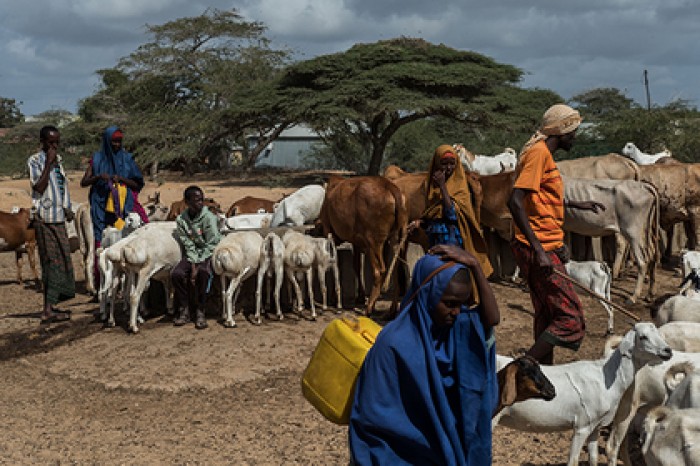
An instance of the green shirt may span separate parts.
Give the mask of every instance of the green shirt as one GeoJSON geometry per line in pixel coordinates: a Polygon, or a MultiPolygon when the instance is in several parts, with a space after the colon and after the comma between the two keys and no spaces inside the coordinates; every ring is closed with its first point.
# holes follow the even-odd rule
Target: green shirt
{"type": "Polygon", "coordinates": [[[184,248],[186,258],[189,262],[199,264],[210,257],[221,238],[218,226],[218,219],[214,213],[210,212],[208,208],[204,206],[196,218],[190,218],[189,209],[186,209],[183,213],[179,215],[176,221],[177,228],[176,235],[184,248]]]}

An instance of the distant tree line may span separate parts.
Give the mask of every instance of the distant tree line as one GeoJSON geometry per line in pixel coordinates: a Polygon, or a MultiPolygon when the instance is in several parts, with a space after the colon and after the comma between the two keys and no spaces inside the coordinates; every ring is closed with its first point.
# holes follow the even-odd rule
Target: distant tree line
{"type": "MultiPolygon", "coordinates": [[[[252,169],[259,155],[284,130],[301,122],[316,130],[323,142],[304,160],[308,167],[349,169],[361,173],[378,174],[387,163],[395,163],[409,170],[425,170],[434,148],[443,143],[462,143],[476,154],[494,154],[509,146],[518,150],[536,128],[546,107],[565,100],[552,90],[520,88],[523,71],[480,54],[405,37],[354,46],[344,52],[293,62],[291,50],[273,48],[262,23],[246,21],[237,11],[206,10],[201,16],[177,19],[161,25],[146,25],[150,40],[109,69],[96,70],[101,82],[95,93],[79,102],[78,119],[62,127],[64,149],[74,161],[98,148],[102,128],[117,123],[128,133],[127,142],[144,168],[154,163],[189,171],[229,154],[234,146],[244,148],[240,168],[252,169]]],[[[618,152],[630,140],[646,152],[669,148],[682,161],[697,161],[700,134],[698,110],[688,102],[678,101],[647,111],[616,89],[591,89],[572,98],[569,103],[578,108],[586,121],[571,157],[618,152]]],[[[51,110],[28,124],[13,99],[0,97],[0,127],[11,128],[0,142],[0,165],[21,154],[26,160],[27,146],[35,145],[39,125],[61,118],[61,110],[51,110]]]]}

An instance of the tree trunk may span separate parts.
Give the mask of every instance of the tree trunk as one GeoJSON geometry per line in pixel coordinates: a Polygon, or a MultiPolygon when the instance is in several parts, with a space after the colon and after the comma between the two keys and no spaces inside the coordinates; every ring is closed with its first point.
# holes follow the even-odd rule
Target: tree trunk
{"type": "Polygon", "coordinates": [[[385,143],[375,143],[372,147],[372,154],[368,168],[367,175],[379,175],[386,145],[385,143]]]}

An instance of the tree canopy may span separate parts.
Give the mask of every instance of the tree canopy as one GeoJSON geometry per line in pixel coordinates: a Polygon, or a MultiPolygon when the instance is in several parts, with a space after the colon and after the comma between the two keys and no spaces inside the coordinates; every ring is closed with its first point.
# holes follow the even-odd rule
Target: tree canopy
{"type": "Polygon", "coordinates": [[[513,86],[520,80],[522,72],[514,66],[499,63],[487,57],[471,51],[463,51],[413,38],[400,38],[369,44],[357,44],[345,52],[321,56],[288,66],[278,84],[288,103],[285,109],[297,119],[308,123],[329,141],[336,137],[351,138],[369,154],[367,173],[377,175],[381,166],[385,150],[392,136],[404,125],[432,116],[445,116],[467,125],[487,124],[493,111],[507,111],[512,107],[505,96],[519,91],[513,86]]]}
{"type": "Polygon", "coordinates": [[[153,39],[122,60],[115,68],[99,71],[103,86],[97,93],[81,102],[80,112],[87,122],[99,121],[103,125],[117,123],[127,128],[130,143],[136,145],[141,163],[180,160],[188,163],[226,152],[235,139],[241,137],[246,129],[242,124],[233,124],[225,113],[238,96],[272,77],[287,59],[289,52],[270,48],[269,42],[263,35],[265,28],[261,23],[245,21],[236,11],[209,10],[197,17],[182,18],[160,25],[146,27],[153,39]]]}

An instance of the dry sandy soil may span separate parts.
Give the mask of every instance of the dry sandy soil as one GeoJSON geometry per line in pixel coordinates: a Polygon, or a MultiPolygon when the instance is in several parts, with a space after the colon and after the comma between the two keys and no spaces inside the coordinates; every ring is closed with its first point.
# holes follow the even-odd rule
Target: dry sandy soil
{"type": "MultiPolygon", "coordinates": [[[[300,376],[325,325],[336,316],[328,311],[314,323],[305,315],[287,314],[284,320],[266,319],[260,327],[239,316],[237,329],[226,329],[216,323],[217,306],[208,310],[210,329],[198,332],[191,326],[174,328],[167,316],[149,318],[136,336],[126,333],[123,314],[116,328],[104,329],[91,316],[96,307],[83,292],[62,306],[73,311],[72,322],[44,326],[39,323],[41,296],[30,282],[22,286],[15,282],[14,254],[0,254],[0,406],[0,464],[288,464],[345,465],[348,461],[346,430],[327,421],[301,396],[300,376]]],[[[494,432],[494,465],[559,465],[567,462],[570,434],[530,434],[499,427],[494,432]]],[[[499,353],[507,354],[531,342],[531,302],[526,291],[508,284],[493,283],[503,317],[497,332],[499,353]]],[[[207,194],[216,198],[225,207],[246,194],[276,199],[297,187],[267,189],[250,180],[197,180],[207,194]]],[[[599,357],[603,348],[606,316],[600,304],[582,295],[587,315],[588,335],[579,353],[557,349],[556,362],[599,357]]],[[[29,205],[28,180],[0,180],[0,209],[29,205]]],[[[189,182],[181,180],[147,185],[142,199],[159,189],[164,201],[176,200],[189,182]]],[[[632,276],[613,283],[613,300],[621,305],[633,286],[632,276]]],[[[680,280],[674,272],[661,270],[659,293],[673,292],[680,280]]],[[[77,186],[81,173],[72,173],[71,190],[75,202],[85,202],[87,191],[77,186]]],[[[84,290],[83,271],[77,254],[73,255],[79,292],[84,290]]],[[[619,314],[616,318],[616,333],[624,333],[632,322],[619,314]]],[[[628,308],[648,321],[649,305],[639,304],[628,308]]],[[[25,278],[30,273],[25,263],[25,278]]]]}

